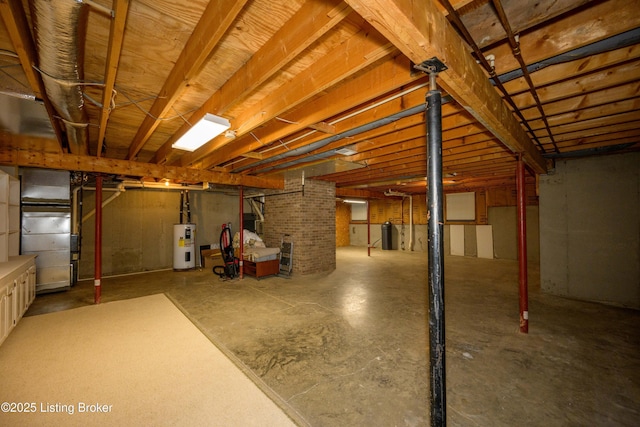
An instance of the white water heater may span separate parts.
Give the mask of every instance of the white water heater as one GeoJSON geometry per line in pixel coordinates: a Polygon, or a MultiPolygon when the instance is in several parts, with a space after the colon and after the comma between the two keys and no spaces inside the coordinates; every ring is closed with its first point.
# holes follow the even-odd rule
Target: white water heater
{"type": "Polygon", "coordinates": [[[183,270],[195,268],[195,261],[196,257],[195,246],[195,242],[196,224],[174,224],[174,243],[173,270],[183,270]]]}

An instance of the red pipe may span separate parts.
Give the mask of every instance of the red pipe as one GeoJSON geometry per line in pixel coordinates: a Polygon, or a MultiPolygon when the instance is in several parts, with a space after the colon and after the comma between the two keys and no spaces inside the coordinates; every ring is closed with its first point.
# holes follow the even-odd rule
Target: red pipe
{"type": "Polygon", "coordinates": [[[367,199],[367,224],[368,246],[368,256],[370,256],[370,251],[371,247],[370,240],[370,209],[369,202],[367,199]]]}
{"type": "Polygon", "coordinates": [[[524,333],[528,333],[528,321],[529,317],[528,306],[527,248],[526,233],[526,208],[525,185],[525,169],[521,154],[519,153],[517,165],[517,178],[516,176],[517,190],[518,242],[519,276],[519,301],[520,323],[520,332],[524,333]]]}
{"type": "Polygon", "coordinates": [[[96,179],[95,207],[96,211],[95,218],[95,268],[94,291],[94,303],[99,305],[101,298],[101,270],[102,256],[101,252],[102,246],[102,176],[98,175],[96,179]]]}
{"type": "Polygon", "coordinates": [[[243,187],[240,185],[239,190],[240,205],[239,208],[239,226],[240,230],[239,231],[240,240],[239,245],[239,278],[243,280],[243,258],[244,242],[243,244],[244,238],[244,224],[243,220],[244,210],[244,206],[243,187]]]}

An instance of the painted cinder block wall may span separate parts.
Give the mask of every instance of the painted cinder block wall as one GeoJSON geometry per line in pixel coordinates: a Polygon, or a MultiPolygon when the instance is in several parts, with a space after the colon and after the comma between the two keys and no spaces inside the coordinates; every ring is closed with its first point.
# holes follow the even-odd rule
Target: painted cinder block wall
{"type": "Polygon", "coordinates": [[[284,234],[289,234],[293,241],[293,273],[303,275],[334,271],[336,267],[336,232],[335,183],[310,179],[306,179],[304,185],[304,196],[302,192],[302,179],[285,179],[285,188],[281,192],[266,192],[264,211],[265,216],[264,231],[264,242],[271,247],[280,247],[282,239],[284,234]]]}
{"type": "Polygon", "coordinates": [[[578,299],[607,303],[640,309],[640,153],[623,154],[557,161],[553,172],[540,176],[540,270],[542,290],[548,293],[578,299]]]}
{"type": "MultiPolygon", "coordinates": [[[[173,232],[174,224],[180,224],[180,192],[176,190],[136,189],[127,189],[103,208],[102,265],[102,276],[108,276],[173,268],[173,253],[174,249],[173,232]]],[[[191,222],[196,224],[196,253],[199,258],[199,246],[218,243],[222,224],[232,222],[233,233],[238,231],[239,217],[239,198],[215,192],[201,191],[190,191],[191,222]]],[[[95,218],[93,214],[82,225],[82,241],[79,271],[80,280],[94,277],[95,257],[95,218]]],[[[85,215],[95,208],[95,191],[85,190],[83,200],[83,211],[85,215]]],[[[103,201],[112,196],[113,192],[104,190],[103,201]]],[[[186,222],[186,213],[182,220],[186,222]]],[[[199,264],[198,257],[195,265],[199,264]]]]}

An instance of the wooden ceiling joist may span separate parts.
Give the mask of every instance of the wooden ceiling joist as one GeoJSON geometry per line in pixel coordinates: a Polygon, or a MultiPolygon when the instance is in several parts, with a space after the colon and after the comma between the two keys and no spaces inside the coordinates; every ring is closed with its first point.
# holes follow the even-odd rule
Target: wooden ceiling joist
{"type": "Polygon", "coordinates": [[[545,173],[547,169],[545,161],[488,80],[480,67],[468,53],[467,47],[432,1],[416,3],[402,0],[345,0],[348,4],[382,33],[400,50],[417,65],[435,56],[449,68],[438,75],[438,83],[480,122],[514,153],[522,153],[524,161],[537,173],[545,173]]]}
{"type": "Polygon", "coordinates": [[[125,26],[129,4],[129,0],[115,0],[109,38],[106,62],[102,102],[99,120],[99,134],[97,144],[96,156],[100,157],[102,153],[103,144],[106,133],[107,123],[111,109],[113,93],[124,36],[125,26]]]}
{"type": "Polygon", "coordinates": [[[130,146],[128,159],[134,159],[154,131],[159,125],[162,119],[169,111],[177,99],[181,95],[181,91],[200,70],[203,64],[227,30],[232,24],[248,0],[225,0],[209,2],[199,21],[159,93],[149,113],[145,116],[144,120],[130,146]]]}
{"type": "MultiPolygon", "coordinates": [[[[321,121],[327,121],[345,111],[349,111],[382,95],[414,82],[423,77],[417,74],[413,75],[409,72],[410,62],[400,55],[381,62],[352,79],[351,84],[346,86],[340,86],[313,100],[301,106],[287,116],[288,121],[296,123],[285,126],[282,122],[274,121],[254,131],[257,140],[250,136],[243,138],[238,138],[237,144],[230,144],[222,148],[204,160],[202,167],[217,165],[243,155],[243,151],[252,151],[281,140],[285,138],[283,143],[288,146],[286,137],[291,134],[307,128],[309,124],[321,121]]],[[[339,133],[351,127],[358,126],[347,121],[341,121],[336,132],[339,133]]],[[[315,139],[308,139],[306,143],[314,142],[322,137],[315,139]]],[[[359,117],[352,120],[363,120],[359,117]]]]}
{"type": "MultiPolygon", "coordinates": [[[[221,115],[270,78],[312,43],[316,41],[344,19],[352,11],[340,1],[333,0],[325,2],[306,2],[301,9],[239,70],[195,112],[191,116],[189,121],[194,124],[208,112],[221,115]]],[[[208,154],[228,141],[221,137],[217,145],[212,141],[180,161],[183,166],[192,164],[208,154]]],[[[154,156],[153,161],[158,162],[168,157],[171,147],[178,137],[188,130],[189,125],[184,124],[179,131],[162,146],[154,156]]],[[[237,131],[239,120],[232,120],[232,126],[239,136],[243,134],[237,131]]]]}
{"type": "MultiPolygon", "coordinates": [[[[637,2],[625,0],[611,0],[607,1],[591,1],[591,7],[579,9],[561,19],[551,20],[542,30],[523,33],[519,39],[520,50],[528,63],[535,63],[574,49],[583,46],[602,40],[608,34],[617,33],[640,27],[640,16],[637,12],[637,2]]],[[[519,68],[519,64],[512,54],[510,46],[506,43],[502,43],[493,48],[482,52],[488,55],[494,55],[496,72],[499,75],[519,68]]]]}
{"type": "Polygon", "coordinates": [[[82,85],[89,123],[90,156],[66,157],[65,134],[35,68],[38,58],[33,42],[28,0],[0,0],[0,104],[0,143],[5,153],[17,153],[26,164],[93,170],[111,166],[143,176],[190,175],[187,182],[220,180],[228,186],[234,178],[286,176],[288,172],[320,163],[358,162],[363,168],[323,176],[338,187],[365,188],[372,194],[391,188],[424,194],[426,154],[425,98],[430,77],[412,66],[437,56],[448,68],[435,79],[443,91],[442,122],[443,168],[457,190],[485,182],[513,182],[518,153],[523,153],[529,172],[542,173],[553,158],[640,150],[638,139],[640,128],[640,19],[635,0],[540,0],[524,8],[519,0],[451,0],[451,17],[438,0],[293,0],[149,1],[113,0],[110,10],[90,14],[81,42],[85,53],[79,64],[87,82],[104,82],[104,89],[82,85]],[[219,136],[194,153],[171,148],[174,141],[207,112],[229,118],[236,138],[219,136]],[[477,55],[494,55],[495,74],[505,79],[504,91],[490,84],[490,72],[476,64],[477,55]],[[463,24],[479,48],[473,52],[455,29],[463,24]],[[342,157],[336,150],[351,147],[357,154],[342,157]],[[44,115],[39,100],[43,99],[48,111],[44,115]],[[56,135],[48,128],[47,115],[56,135]],[[205,171],[220,173],[212,178],[205,171]],[[136,161],[112,164],[106,161],[136,161]]]}

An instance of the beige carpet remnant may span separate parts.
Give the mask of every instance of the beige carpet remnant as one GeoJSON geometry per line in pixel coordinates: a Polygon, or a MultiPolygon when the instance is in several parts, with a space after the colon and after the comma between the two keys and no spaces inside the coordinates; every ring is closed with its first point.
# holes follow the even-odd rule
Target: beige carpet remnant
{"type": "Polygon", "coordinates": [[[23,318],[0,348],[0,425],[24,426],[45,425],[160,425],[279,426],[295,425],[279,406],[275,403],[230,360],[163,294],[23,318]]]}

